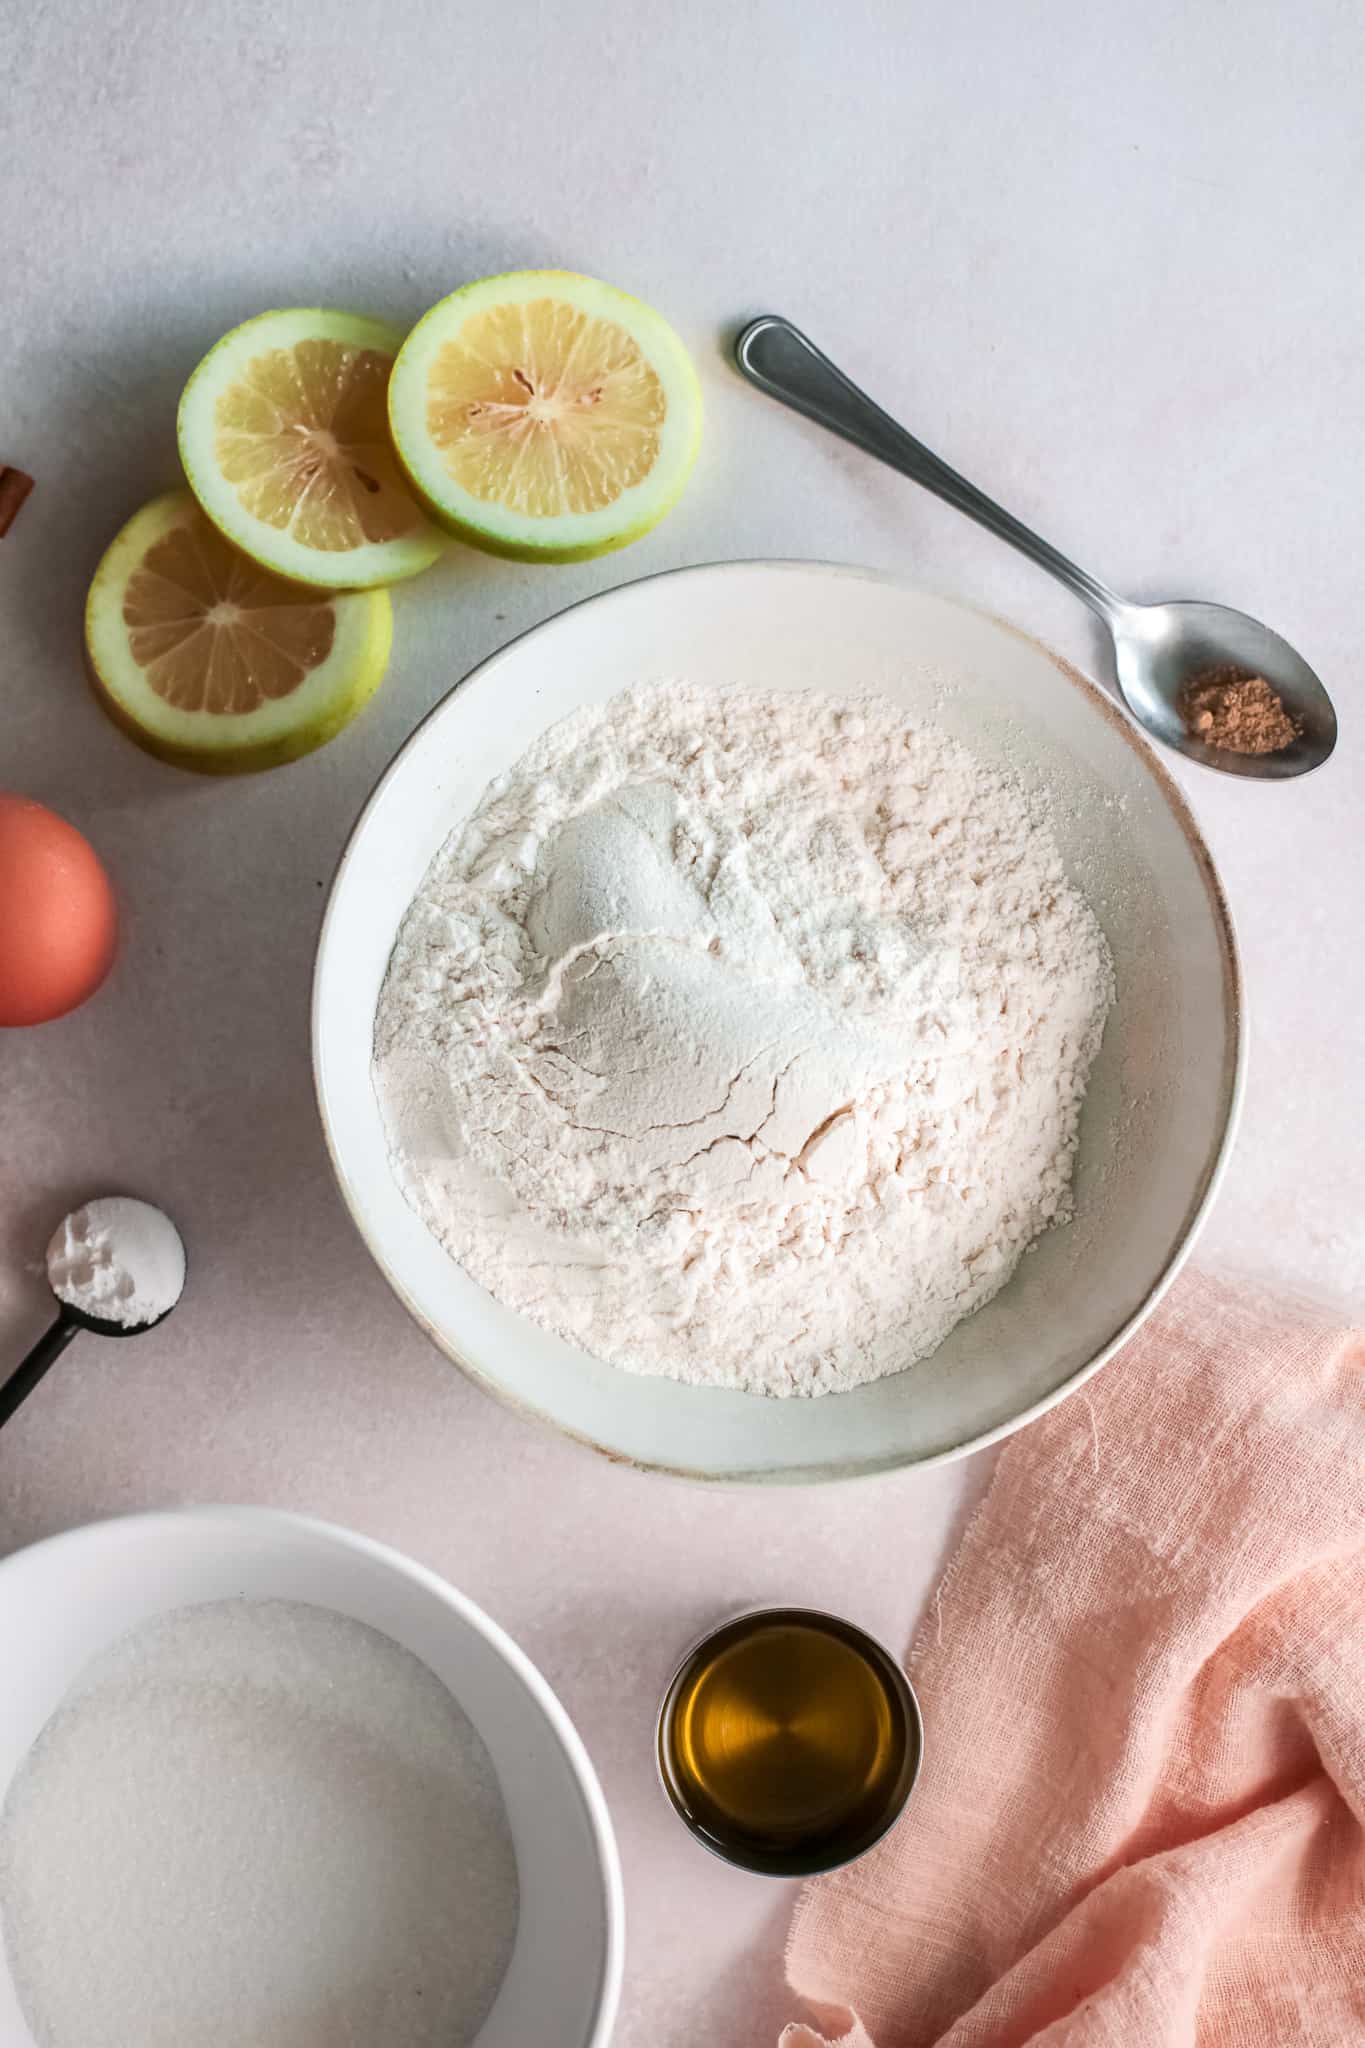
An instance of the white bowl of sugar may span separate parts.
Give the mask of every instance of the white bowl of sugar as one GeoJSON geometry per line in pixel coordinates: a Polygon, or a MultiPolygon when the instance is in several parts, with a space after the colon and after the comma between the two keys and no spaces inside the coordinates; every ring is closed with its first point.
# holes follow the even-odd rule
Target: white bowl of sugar
{"type": "Polygon", "coordinates": [[[7,2048],[86,2048],[94,2038],[221,2048],[468,2048],[602,2048],[611,2034],[622,1971],[623,1911],[615,1839],[593,1768],[563,1708],[523,1652],[468,1599],[423,1567],[363,1537],[300,1516],[253,1508],[201,1508],[125,1517],[54,1537],[0,1563],[0,1630],[7,1670],[0,1706],[0,2035],[7,2048]]]}

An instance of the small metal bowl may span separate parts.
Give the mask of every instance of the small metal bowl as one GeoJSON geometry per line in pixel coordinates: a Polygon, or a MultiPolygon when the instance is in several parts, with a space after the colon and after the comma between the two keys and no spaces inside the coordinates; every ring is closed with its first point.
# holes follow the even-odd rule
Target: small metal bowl
{"type": "Polygon", "coordinates": [[[923,1722],[916,1694],[899,1663],[874,1637],[840,1617],[807,1608],[775,1606],[746,1611],[709,1632],[687,1651],[666,1689],[656,1727],[656,1762],[664,1792],[693,1837],[723,1861],[756,1874],[785,1878],[809,1877],[853,1863],[883,1838],[900,1818],[918,1776],[923,1754],[923,1722]],[[838,1707],[830,1693],[834,1672],[806,1687],[789,1666],[811,1661],[788,1642],[786,1678],[761,1701],[747,1700],[726,1729],[730,1782],[759,1781],[747,1817],[737,1801],[711,1791],[686,1760],[690,1740],[679,1730],[692,1720],[704,1684],[728,1651],[749,1645],[765,1633],[801,1631],[844,1651],[849,1690],[857,1692],[860,1670],[867,1682],[867,1734],[849,1743],[847,1801],[840,1807],[837,1778],[842,1763],[828,1753],[839,1728],[838,1707]],[[827,1754],[817,1764],[817,1794],[803,1773],[822,1746],[827,1754]]]}

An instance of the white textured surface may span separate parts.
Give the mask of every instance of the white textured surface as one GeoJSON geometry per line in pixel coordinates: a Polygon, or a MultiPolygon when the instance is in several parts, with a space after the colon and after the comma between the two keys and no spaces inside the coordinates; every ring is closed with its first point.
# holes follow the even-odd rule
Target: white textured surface
{"type": "Polygon", "coordinates": [[[523,1427],[468,1388],[408,1324],[365,1258],[331,1190],[311,1099],[305,1019],[311,948],[329,867],[378,768],[454,674],[573,597],[670,564],[746,554],[808,554],[884,565],[1009,613],[1088,666],[1095,643],[1073,601],[946,509],[746,391],[723,363],[722,335],[753,311],[785,311],[935,447],[1096,570],[1137,595],[1202,595],[1250,607],[1297,642],[1337,694],[1344,741],[1324,775],[1280,791],[1187,774],[1240,922],[1253,1022],[1244,1136],[1208,1241],[1244,1263],[1358,1297],[1365,1279],[1365,1157],[1360,1149],[1361,865],[1359,422],[1365,413],[1359,99],[1365,20],[1338,0],[1220,6],[1149,0],[1031,9],[857,0],[842,10],[725,0],[566,12],[509,3],[491,20],[433,4],[288,8],[228,0],[181,26],[168,4],[91,11],[68,0],[0,26],[7,122],[0,452],[39,480],[0,554],[4,781],[71,814],[108,860],[126,911],[122,956],[106,989],[70,1020],[0,1039],[0,1342],[15,1357],[48,1315],[41,1252],[59,1216],[90,1193],[122,1185],[165,1204],[186,1234],[193,1279],[173,1319],[134,1344],[79,1343],[0,1439],[0,1545],[121,1505],[231,1496],[312,1508],[398,1543],[453,1576],[526,1644],[581,1722],[621,1832],[632,1929],[620,2048],[679,2048],[699,2020],[723,2043],[766,2042],[780,2014],[781,1891],[725,1871],[684,1838],[652,1784],[649,1714],[672,1661],[697,1624],[771,1593],[837,1606],[899,1643],[919,1609],[975,1468],[796,1498],[713,1497],[615,1470],[523,1427]],[[401,596],[393,673],[363,721],[320,755],[255,783],[204,784],[146,760],[100,719],[79,677],[78,603],[101,547],[129,510],[174,479],[173,400],[202,348],[234,320],[273,302],[339,301],[405,320],[463,277],[530,262],[577,264],[643,293],[674,319],[698,357],[710,412],[700,465],[679,511],[625,557],[540,571],[461,555],[401,596]]]}

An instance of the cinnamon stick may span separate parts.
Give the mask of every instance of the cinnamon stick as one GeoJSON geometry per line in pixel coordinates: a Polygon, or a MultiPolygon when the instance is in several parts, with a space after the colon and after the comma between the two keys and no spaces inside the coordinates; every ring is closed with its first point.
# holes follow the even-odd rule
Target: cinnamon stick
{"type": "Polygon", "coordinates": [[[33,478],[16,467],[0,464],[0,538],[7,533],[33,486],[33,478]]]}

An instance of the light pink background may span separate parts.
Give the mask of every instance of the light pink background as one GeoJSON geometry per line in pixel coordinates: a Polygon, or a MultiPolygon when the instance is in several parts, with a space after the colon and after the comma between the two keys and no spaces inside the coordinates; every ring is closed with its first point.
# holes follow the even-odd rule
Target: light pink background
{"type": "Polygon", "coordinates": [[[0,1345],[15,1360],[46,1316],[39,1260],[51,1224],[85,1194],[121,1187],[161,1200],[183,1224],[192,1276],[174,1321],[135,1345],[80,1344],[0,1439],[0,1550],[106,1511],[199,1498],[306,1507],[393,1542],[451,1576],[526,1644],[574,1712],[602,1775],[623,1848],[630,1919],[621,2048],[768,2042],[788,2006],[779,1984],[784,1890],[724,1870],[681,1834],[652,1782],[651,1717],[666,1671],[699,1625],[769,1595],[833,1605],[903,1644],[982,1464],[810,1494],[710,1495],[613,1469],[512,1419],[466,1385],[408,1323],[370,1266],[332,1190],[311,1097],[306,1018],[312,947],[332,863],[377,772],[428,706],[503,639],[590,591],[680,562],[774,553],[867,561],[997,608],[1093,668],[1090,626],[1068,598],[944,508],[749,393],[725,365],[722,332],[756,310],[785,311],[930,443],[1100,574],[1138,595],[1206,595],[1256,610],[1304,648],[1339,698],[1344,745],[1322,777],[1277,791],[1183,774],[1227,879],[1245,948],[1254,1042],[1243,1137],[1207,1242],[1224,1256],[1358,1299],[1365,1281],[1360,932],[1365,775],[1359,748],[1365,279],[1359,260],[1365,19],[1332,0],[1016,5],[856,0],[838,9],[744,0],[567,9],[228,0],[201,10],[58,3],[0,24],[7,135],[0,235],[0,457],[33,471],[38,488],[0,551],[0,784],[54,803],[86,829],[111,866],[124,908],[123,950],[111,984],[71,1020],[0,1039],[0,1345]],[[79,603],[100,549],[126,514],[176,477],[173,405],[188,368],[224,328],[271,303],[345,303],[405,321],[469,276],[536,262],[595,270],[658,303],[696,351],[710,412],[697,478],[665,528],[624,556],[576,569],[525,569],[461,553],[399,596],[392,674],[365,718],[323,753],[273,776],[219,786],[152,763],[103,722],[80,680],[79,603]]]}

